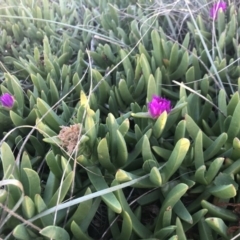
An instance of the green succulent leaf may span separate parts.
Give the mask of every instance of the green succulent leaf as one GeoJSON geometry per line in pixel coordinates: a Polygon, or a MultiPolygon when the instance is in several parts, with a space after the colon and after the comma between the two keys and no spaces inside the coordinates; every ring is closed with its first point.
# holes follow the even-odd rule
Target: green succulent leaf
{"type": "Polygon", "coordinates": [[[236,196],[236,189],[233,184],[227,184],[229,185],[217,186],[213,187],[209,190],[212,194],[213,195],[216,197],[223,199],[227,199],[232,198],[236,196]]]}
{"type": "Polygon", "coordinates": [[[16,237],[16,239],[23,240],[31,240],[31,237],[28,232],[26,228],[23,224],[21,224],[17,225],[14,229],[13,234],[14,237],[16,237]]]}
{"type": "Polygon", "coordinates": [[[163,215],[166,209],[170,207],[173,208],[174,206],[186,192],[188,190],[188,186],[186,184],[180,183],[171,189],[169,193],[167,195],[161,207],[161,209],[157,219],[157,222],[155,228],[155,233],[159,230],[157,229],[161,229],[163,220],[163,215]]]}
{"type": "Polygon", "coordinates": [[[90,238],[87,234],[83,232],[79,225],[74,221],[71,224],[71,230],[73,234],[76,239],[88,240],[92,240],[92,238],[90,238]]]}
{"type": "Polygon", "coordinates": [[[26,194],[28,194],[31,199],[35,199],[34,198],[36,194],[40,194],[41,190],[40,181],[39,175],[34,170],[26,168],[23,168],[23,170],[25,173],[27,177],[28,182],[28,186],[26,190],[26,186],[24,186],[26,194]]]}
{"type": "Polygon", "coordinates": [[[176,226],[168,226],[166,227],[161,229],[154,234],[154,236],[158,239],[172,239],[170,238],[169,238],[176,229],[176,226]]]}
{"type": "Polygon", "coordinates": [[[166,164],[164,165],[162,171],[161,169],[161,173],[163,176],[164,182],[168,181],[169,179],[175,172],[180,166],[184,159],[187,153],[190,146],[190,143],[188,139],[184,138],[181,138],[177,143],[166,164]]]}
{"type": "Polygon", "coordinates": [[[215,231],[221,236],[225,239],[229,239],[227,232],[227,228],[228,229],[226,225],[222,219],[220,218],[215,218],[211,217],[213,218],[208,218],[205,220],[209,227],[213,229],[215,231]]]}
{"type": "MultiPolygon", "coordinates": [[[[201,206],[206,209],[207,209],[210,214],[214,217],[217,217],[222,219],[223,220],[224,220],[232,222],[236,222],[238,218],[238,216],[230,210],[224,208],[210,203],[210,202],[203,200],[202,199],[201,206]]],[[[227,203],[226,204],[227,206],[227,203]]]]}
{"type": "Polygon", "coordinates": [[[42,117],[44,122],[54,131],[58,132],[60,130],[60,126],[65,125],[64,121],[58,116],[57,115],[50,107],[46,102],[39,98],[37,100],[37,107],[42,117]]]}
{"type": "Polygon", "coordinates": [[[4,174],[4,178],[7,179],[8,179],[10,175],[13,175],[15,179],[19,179],[19,173],[18,168],[15,161],[15,158],[11,150],[11,149],[8,144],[4,142],[1,147],[1,159],[3,167],[4,174]]]}
{"type": "Polygon", "coordinates": [[[66,230],[63,229],[63,228],[56,226],[48,226],[46,227],[39,232],[42,235],[49,238],[53,239],[66,240],[70,240],[70,237],[66,230]]]}
{"type": "MultiPolygon", "coordinates": [[[[116,196],[119,201],[120,202],[123,209],[123,210],[127,212],[131,219],[132,223],[132,227],[134,231],[139,237],[143,239],[148,237],[152,235],[151,231],[139,221],[136,216],[132,211],[123,193],[122,189],[120,189],[116,191],[116,196]]],[[[118,182],[113,182],[113,184],[116,184],[118,182]]]]}
{"type": "MultiPolygon", "coordinates": [[[[87,172],[90,180],[95,188],[97,189],[95,190],[101,190],[109,188],[109,187],[106,182],[102,175],[100,169],[94,166],[88,168],[89,171],[87,172]]],[[[108,206],[115,212],[117,213],[121,213],[122,212],[122,208],[119,202],[115,196],[112,192],[110,192],[106,194],[101,196],[102,199],[106,204],[108,206]]]]}
{"type": "Polygon", "coordinates": [[[66,177],[62,183],[62,185],[60,185],[58,189],[52,197],[48,205],[48,207],[53,207],[59,203],[62,202],[64,198],[67,194],[70,189],[73,179],[74,174],[72,173],[74,172],[70,172],[66,177]]]}

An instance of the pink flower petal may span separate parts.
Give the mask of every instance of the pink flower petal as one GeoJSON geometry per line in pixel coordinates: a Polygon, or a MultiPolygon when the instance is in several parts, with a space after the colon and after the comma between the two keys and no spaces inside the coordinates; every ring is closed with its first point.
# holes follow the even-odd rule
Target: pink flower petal
{"type": "Polygon", "coordinates": [[[159,117],[165,110],[168,114],[171,110],[171,101],[164,98],[162,98],[158,96],[154,95],[152,98],[152,99],[148,104],[148,110],[150,114],[153,118],[156,118],[159,117]]]}
{"type": "Polygon", "coordinates": [[[219,10],[221,9],[222,11],[226,11],[227,7],[227,4],[225,2],[221,1],[219,2],[218,2],[214,4],[213,5],[213,6],[210,10],[210,17],[214,19],[215,20],[217,16],[219,10]]]}
{"type": "Polygon", "coordinates": [[[8,108],[12,108],[14,103],[14,97],[10,94],[8,93],[4,93],[1,97],[0,95],[0,102],[2,106],[8,108]]]}

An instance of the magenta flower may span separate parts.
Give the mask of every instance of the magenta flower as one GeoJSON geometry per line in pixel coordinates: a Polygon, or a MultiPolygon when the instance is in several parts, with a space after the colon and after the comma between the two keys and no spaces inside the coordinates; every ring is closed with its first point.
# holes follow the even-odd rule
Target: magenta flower
{"type": "Polygon", "coordinates": [[[4,93],[4,94],[0,96],[0,102],[2,106],[8,108],[12,108],[14,103],[14,98],[11,94],[7,93],[4,93]]]}
{"type": "Polygon", "coordinates": [[[227,8],[227,4],[225,2],[221,1],[219,2],[218,2],[214,4],[213,5],[213,6],[210,10],[210,17],[214,19],[215,20],[217,16],[219,10],[222,9],[220,10],[225,11],[227,8]]]}
{"type": "Polygon", "coordinates": [[[161,97],[155,95],[151,98],[153,99],[148,103],[148,110],[150,114],[153,118],[156,118],[159,117],[165,110],[168,114],[171,110],[171,101],[161,97]]]}

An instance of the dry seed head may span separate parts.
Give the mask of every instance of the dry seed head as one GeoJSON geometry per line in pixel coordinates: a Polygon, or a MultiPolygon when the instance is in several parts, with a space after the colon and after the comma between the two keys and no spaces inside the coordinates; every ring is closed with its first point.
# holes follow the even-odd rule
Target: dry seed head
{"type": "Polygon", "coordinates": [[[73,124],[75,125],[65,126],[61,126],[62,129],[60,131],[58,137],[61,141],[61,145],[69,154],[73,153],[73,152],[76,147],[81,136],[80,137],[80,133],[82,136],[83,132],[83,129],[81,124],[73,124]]]}

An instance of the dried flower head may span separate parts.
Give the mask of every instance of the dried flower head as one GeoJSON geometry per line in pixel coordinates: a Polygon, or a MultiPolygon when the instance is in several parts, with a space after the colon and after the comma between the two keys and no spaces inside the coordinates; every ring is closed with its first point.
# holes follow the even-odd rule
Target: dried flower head
{"type": "Polygon", "coordinates": [[[76,124],[72,125],[68,126],[70,127],[65,126],[61,126],[62,129],[60,131],[58,137],[61,141],[61,146],[65,149],[66,149],[69,154],[73,153],[79,141],[79,137],[80,131],[81,129],[81,133],[83,132],[81,128],[81,124],[76,124]]]}
{"type": "Polygon", "coordinates": [[[210,17],[214,19],[215,20],[217,18],[218,12],[221,8],[222,11],[225,11],[227,9],[227,5],[224,1],[220,1],[220,2],[215,3],[211,9],[210,10],[210,17]]]}
{"type": "Polygon", "coordinates": [[[171,110],[171,101],[164,98],[162,98],[158,96],[154,95],[152,99],[148,104],[148,110],[152,117],[155,118],[159,117],[165,110],[168,114],[171,110]]]}
{"type": "Polygon", "coordinates": [[[14,98],[11,94],[7,93],[4,93],[4,94],[0,96],[0,102],[2,106],[8,108],[12,108],[14,103],[14,98]]]}

